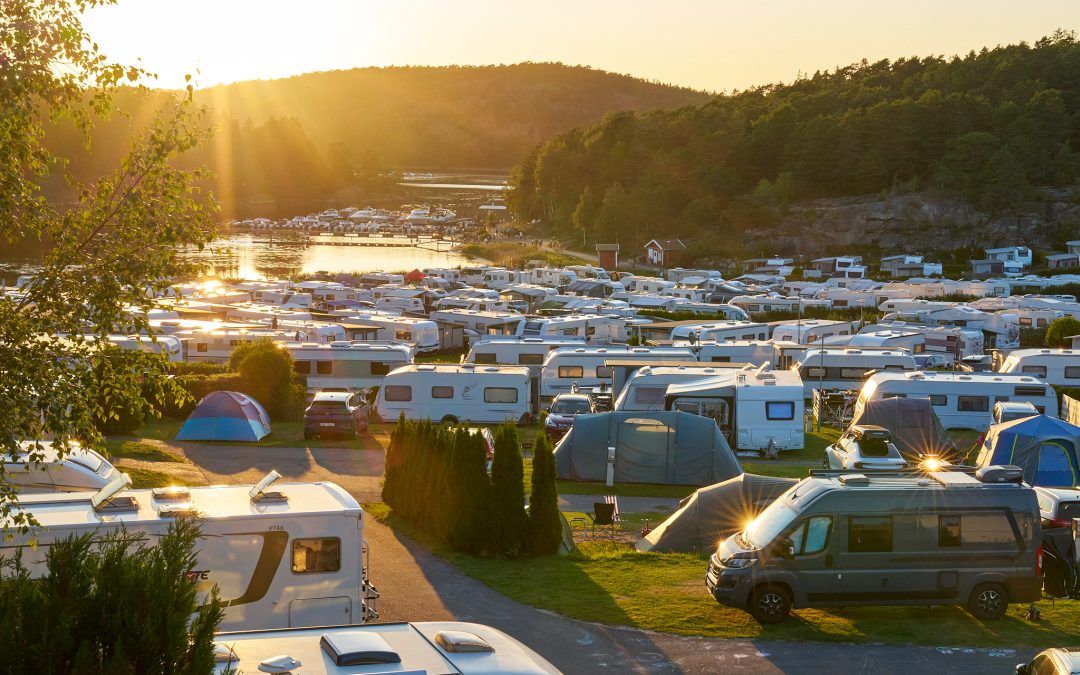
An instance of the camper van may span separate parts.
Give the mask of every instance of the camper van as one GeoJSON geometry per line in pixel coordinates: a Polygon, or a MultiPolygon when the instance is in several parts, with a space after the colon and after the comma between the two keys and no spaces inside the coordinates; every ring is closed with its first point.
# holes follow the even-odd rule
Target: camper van
{"type": "Polygon", "coordinates": [[[1038,378],[1052,385],[1067,387],[1080,387],[1080,350],[1064,349],[1024,349],[1011,351],[998,371],[1002,373],[1023,374],[1038,378]]]}
{"type": "Polygon", "coordinates": [[[773,325],[771,339],[778,341],[788,341],[803,344],[813,344],[834,336],[848,336],[852,334],[852,327],[851,322],[822,320],[801,320],[803,321],[781,323],[773,325]]]}
{"type": "Polygon", "coordinates": [[[733,320],[679,326],[672,330],[671,340],[685,340],[692,339],[696,341],[736,341],[759,340],[764,341],[769,339],[768,328],[767,324],[747,321],[733,320]]]}
{"type": "Polygon", "coordinates": [[[382,384],[383,377],[395,368],[412,363],[414,352],[409,345],[398,343],[351,342],[343,341],[323,345],[310,343],[292,344],[285,345],[292,356],[296,373],[306,377],[309,394],[325,389],[333,389],[355,391],[382,384]]]}
{"type": "Polygon", "coordinates": [[[1058,411],[1057,395],[1053,389],[1043,381],[1030,376],[998,373],[913,372],[880,372],[869,376],[861,391],[853,415],[858,418],[867,401],[877,398],[904,397],[929,398],[936,414],[945,429],[971,429],[981,431],[986,429],[993,423],[992,410],[997,401],[1029,401],[1043,414],[1056,416],[1058,411]]]}
{"type": "Polygon", "coordinates": [[[803,384],[796,371],[770,371],[766,365],[756,368],[748,366],[741,369],[732,370],[712,378],[669,385],[665,396],[665,408],[701,415],[714,419],[733,449],[765,452],[771,446],[778,450],[801,449],[805,446],[803,384]]]}
{"type": "Polygon", "coordinates": [[[510,421],[525,425],[533,418],[535,397],[528,368],[508,366],[482,366],[471,364],[449,365],[420,364],[402,367],[390,372],[384,379],[377,398],[376,411],[380,419],[387,422],[396,421],[401,413],[409,420],[431,420],[451,424],[466,421],[481,424],[494,424],[510,421]]]}
{"type": "Polygon", "coordinates": [[[21,452],[14,456],[4,454],[3,467],[5,480],[16,487],[20,496],[39,493],[94,491],[101,489],[119,474],[116,468],[104,457],[93,450],[72,442],[62,459],[51,441],[40,441],[40,449],[35,450],[33,442],[21,442],[21,452]],[[31,453],[36,457],[35,461],[30,460],[31,453]]]}
{"type": "Polygon", "coordinates": [[[1020,483],[1017,467],[985,467],[974,475],[956,472],[874,475],[843,472],[819,472],[795,485],[765,509],[745,529],[721,542],[709,562],[706,579],[707,590],[720,604],[745,610],[761,623],[777,623],[786,619],[792,607],[848,607],[864,605],[965,605],[978,620],[1002,618],[1010,604],[1039,601],[1042,590],[1040,513],[1034,490],[1020,483]]]}
{"type": "Polygon", "coordinates": [[[130,479],[122,473],[98,492],[21,495],[17,508],[34,517],[41,527],[25,533],[9,530],[13,540],[5,545],[19,547],[32,577],[45,572],[45,557],[51,544],[73,535],[111,533],[124,529],[154,537],[163,535],[176,517],[197,513],[202,519],[203,535],[194,568],[187,573],[197,579],[197,590],[207,594],[215,585],[226,608],[221,628],[253,630],[325,625],[329,617],[341,624],[359,624],[375,618],[375,588],[369,584],[363,511],[353,497],[333,483],[280,483],[278,472],[272,472],[257,485],[165,488],[129,491],[130,479]]]}
{"type": "Polygon", "coordinates": [[[401,675],[427,673],[445,673],[453,675],[491,675],[495,673],[512,673],[518,675],[558,675],[559,671],[536,652],[500,630],[481,624],[452,621],[440,622],[384,623],[361,626],[341,626],[271,631],[250,631],[219,633],[214,640],[223,656],[216,662],[213,675],[229,675],[235,673],[278,672],[294,671],[306,675],[354,675],[358,673],[395,672],[401,675]]]}
{"type": "Polygon", "coordinates": [[[914,358],[904,350],[882,350],[843,348],[809,349],[791,368],[799,373],[804,385],[806,399],[812,399],[814,388],[828,391],[861,389],[869,373],[879,371],[915,371],[916,367],[914,358]]]}
{"type": "Polygon", "coordinates": [[[555,348],[585,346],[584,338],[555,338],[504,336],[498,336],[479,340],[472,342],[469,353],[464,357],[463,362],[484,365],[515,365],[528,366],[535,376],[538,376],[548,353],[555,348]]]}
{"type": "Polygon", "coordinates": [[[561,393],[569,392],[573,386],[591,388],[604,384],[611,385],[612,369],[604,364],[607,359],[627,360],[632,359],[677,361],[697,361],[695,354],[688,349],[627,347],[588,347],[562,347],[548,353],[541,371],[540,396],[546,399],[561,393]]]}

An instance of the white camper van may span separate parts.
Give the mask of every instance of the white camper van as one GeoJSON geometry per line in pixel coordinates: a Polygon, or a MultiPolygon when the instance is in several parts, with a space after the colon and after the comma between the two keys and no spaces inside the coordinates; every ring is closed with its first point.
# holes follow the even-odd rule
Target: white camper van
{"type": "Polygon", "coordinates": [[[582,387],[596,387],[604,383],[610,385],[612,380],[612,369],[605,365],[605,361],[611,359],[628,360],[632,359],[678,361],[697,361],[696,355],[690,349],[627,347],[588,347],[562,347],[549,352],[541,371],[540,394],[543,399],[551,398],[561,393],[569,392],[573,386],[582,387]]]}
{"type": "Polygon", "coordinates": [[[861,389],[869,373],[877,371],[915,371],[917,367],[913,356],[904,350],[881,350],[846,348],[823,348],[807,350],[790,369],[798,372],[804,384],[806,399],[812,399],[814,389],[831,390],[856,390],[861,389]]]}
{"type": "Polygon", "coordinates": [[[712,378],[671,384],[667,388],[665,403],[667,409],[687,412],[713,418],[723,432],[731,447],[738,450],[766,451],[771,445],[778,450],[801,449],[805,447],[803,384],[796,371],[773,371],[764,366],[756,368],[747,366],[741,369],[734,369],[712,378]]]}
{"type": "Polygon", "coordinates": [[[20,496],[18,508],[32,515],[41,526],[25,534],[9,531],[14,540],[5,545],[21,547],[24,562],[33,576],[44,574],[45,556],[52,543],[74,535],[114,532],[121,528],[153,537],[162,536],[176,517],[197,513],[203,520],[196,565],[188,573],[196,578],[201,593],[216,586],[226,607],[221,629],[271,629],[324,625],[330,616],[338,624],[358,624],[375,618],[375,589],[369,584],[363,513],[355,498],[333,483],[278,483],[279,475],[273,471],[256,486],[225,486],[126,490],[131,480],[123,473],[100,491],[20,496]]]}
{"type": "Polygon", "coordinates": [[[1002,373],[1021,374],[1033,376],[1052,385],[1068,387],[1080,387],[1080,350],[1064,349],[1024,349],[1011,351],[998,371],[1002,373]]]}
{"type": "Polygon", "coordinates": [[[863,387],[855,407],[854,416],[858,417],[867,401],[880,398],[903,397],[929,399],[938,418],[946,429],[956,428],[983,431],[993,423],[992,413],[995,403],[1001,401],[1030,401],[1041,414],[1056,416],[1058,411],[1057,395],[1051,387],[1043,381],[1030,376],[998,373],[915,372],[881,372],[870,376],[863,387]]]}
{"type": "Polygon", "coordinates": [[[535,400],[528,368],[507,366],[480,366],[472,364],[448,365],[420,364],[401,367],[391,372],[385,377],[377,397],[376,412],[384,422],[394,422],[402,414],[409,420],[430,420],[453,424],[465,421],[482,424],[495,424],[509,421],[526,425],[533,417],[535,400]]]}
{"type": "Polygon", "coordinates": [[[395,368],[412,363],[414,350],[406,344],[392,343],[348,342],[344,341],[327,344],[302,343],[285,345],[294,359],[294,371],[306,377],[309,394],[324,389],[341,389],[355,391],[382,384],[383,377],[395,368]]]}

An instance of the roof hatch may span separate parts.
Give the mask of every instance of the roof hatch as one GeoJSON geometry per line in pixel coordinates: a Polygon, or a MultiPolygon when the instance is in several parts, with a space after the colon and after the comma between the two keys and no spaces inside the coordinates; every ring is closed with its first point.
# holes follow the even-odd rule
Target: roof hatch
{"type": "Polygon", "coordinates": [[[401,663],[401,658],[380,634],[359,630],[343,631],[324,634],[320,641],[321,649],[340,667],[375,664],[384,664],[401,663]]]}
{"type": "Polygon", "coordinates": [[[440,631],[435,636],[435,642],[446,652],[457,653],[495,652],[495,649],[489,643],[479,636],[469,632],[461,631],[440,631]]]}
{"type": "Polygon", "coordinates": [[[282,477],[276,470],[271,470],[266,476],[249,491],[249,497],[252,502],[259,503],[288,502],[287,496],[281,492],[268,492],[265,490],[282,477]]]}
{"type": "Polygon", "coordinates": [[[117,497],[119,493],[131,486],[132,481],[128,473],[121,473],[99,490],[91,499],[91,504],[95,512],[110,512],[136,510],[138,505],[133,497],[117,497]]]}

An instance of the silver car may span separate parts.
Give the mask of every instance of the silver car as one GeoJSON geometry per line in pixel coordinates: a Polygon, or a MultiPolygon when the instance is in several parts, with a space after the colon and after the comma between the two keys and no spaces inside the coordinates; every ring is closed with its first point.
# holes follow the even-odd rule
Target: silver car
{"type": "Polygon", "coordinates": [[[848,429],[836,443],[827,447],[824,454],[823,465],[825,469],[840,470],[860,469],[883,470],[894,470],[906,467],[907,463],[891,440],[890,432],[882,427],[870,425],[856,425],[848,429]]]}

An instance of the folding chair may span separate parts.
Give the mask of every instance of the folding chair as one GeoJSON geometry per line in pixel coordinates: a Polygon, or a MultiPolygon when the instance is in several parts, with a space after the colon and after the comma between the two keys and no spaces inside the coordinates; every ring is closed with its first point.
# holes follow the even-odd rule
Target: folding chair
{"type": "Polygon", "coordinates": [[[594,503],[594,512],[588,515],[592,521],[592,537],[595,538],[598,531],[602,534],[606,531],[609,537],[613,540],[615,535],[615,504],[606,502],[594,503]]]}
{"type": "Polygon", "coordinates": [[[617,524],[621,523],[621,519],[620,512],[616,495],[606,495],[604,498],[605,503],[614,505],[613,522],[617,524]]]}

